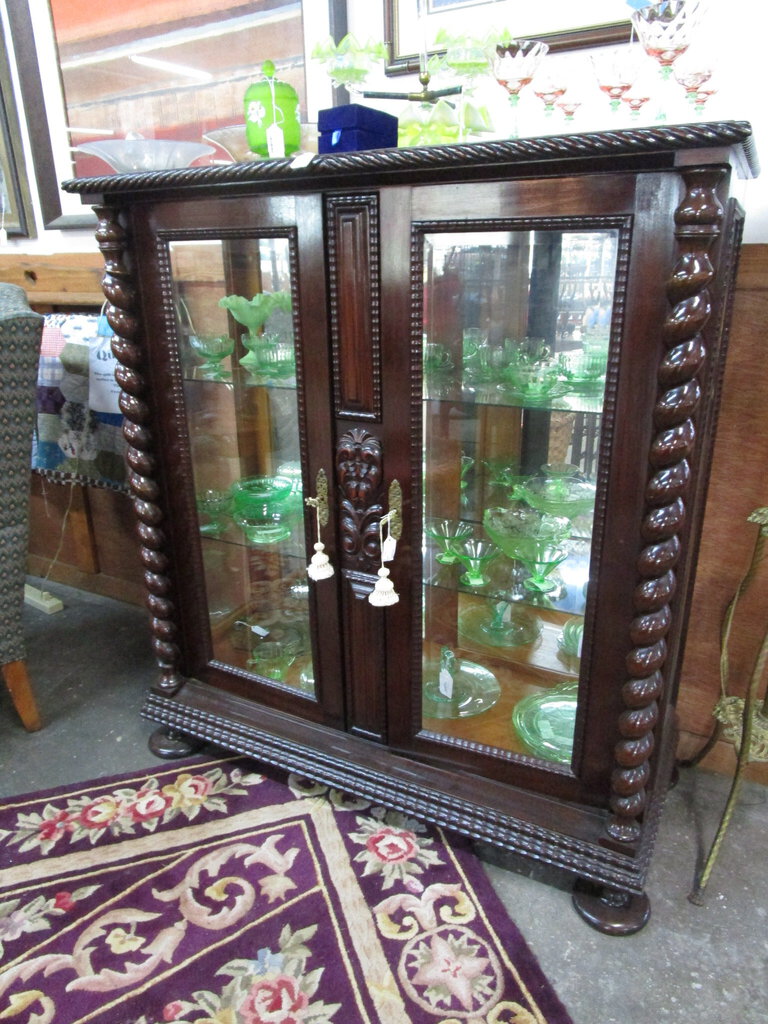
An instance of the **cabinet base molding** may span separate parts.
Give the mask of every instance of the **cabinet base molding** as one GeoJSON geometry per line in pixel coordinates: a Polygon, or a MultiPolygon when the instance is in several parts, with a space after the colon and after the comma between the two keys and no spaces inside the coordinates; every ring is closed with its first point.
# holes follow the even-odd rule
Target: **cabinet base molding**
{"type": "MultiPolygon", "coordinates": [[[[471,797],[477,789],[476,778],[458,783],[454,772],[413,760],[369,741],[340,731],[330,753],[324,729],[262,707],[259,727],[255,726],[246,699],[224,694],[197,680],[190,680],[173,698],[149,691],[141,715],[161,725],[151,739],[164,735],[207,742],[282,770],[292,772],[386,806],[514,854],[533,859],[626,895],[642,897],[653,843],[647,839],[621,850],[605,845],[605,812],[580,806],[574,817],[573,835],[551,827],[553,802],[551,797],[515,790],[515,814],[510,813],[510,789],[500,785],[498,794],[486,779],[481,805],[471,797]]],[[[655,802],[648,808],[646,837],[654,836],[660,808],[655,802]]]]}

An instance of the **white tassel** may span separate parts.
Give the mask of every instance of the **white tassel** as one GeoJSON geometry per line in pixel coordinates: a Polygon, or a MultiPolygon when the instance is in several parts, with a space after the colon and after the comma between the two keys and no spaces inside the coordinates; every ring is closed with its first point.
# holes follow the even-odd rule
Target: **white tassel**
{"type": "Polygon", "coordinates": [[[382,566],[378,571],[379,578],[376,583],[373,590],[368,596],[368,600],[371,605],[378,607],[386,607],[396,604],[399,600],[399,596],[394,589],[394,585],[389,578],[389,571],[386,567],[382,566]]]}
{"type": "Polygon", "coordinates": [[[334,568],[330,561],[329,557],[324,550],[324,544],[319,541],[314,545],[315,554],[313,555],[307,568],[307,573],[310,578],[316,581],[332,577],[334,574],[334,568]]]}
{"type": "Polygon", "coordinates": [[[318,539],[314,546],[315,553],[311,558],[307,568],[307,574],[314,582],[334,576],[334,569],[328,556],[325,552],[324,545],[320,540],[321,521],[320,514],[320,504],[318,498],[308,498],[304,500],[308,506],[315,507],[316,515],[316,524],[318,539]]]}

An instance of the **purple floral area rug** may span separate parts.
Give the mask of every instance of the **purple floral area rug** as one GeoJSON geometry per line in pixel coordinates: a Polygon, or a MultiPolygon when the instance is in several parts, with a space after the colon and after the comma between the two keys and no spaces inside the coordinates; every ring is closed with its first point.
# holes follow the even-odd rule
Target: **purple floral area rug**
{"type": "Polygon", "coordinates": [[[293,776],[260,773],[251,761],[191,759],[163,765],[147,774],[125,775],[12,799],[0,806],[0,1017],[18,1024],[160,1024],[571,1024],[570,1019],[488,881],[482,867],[463,842],[400,814],[293,776]]]}

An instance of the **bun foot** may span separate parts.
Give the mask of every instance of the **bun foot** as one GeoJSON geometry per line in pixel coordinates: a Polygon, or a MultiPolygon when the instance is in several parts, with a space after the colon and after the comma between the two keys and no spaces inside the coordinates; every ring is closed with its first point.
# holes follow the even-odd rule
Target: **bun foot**
{"type": "Polygon", "coordinates": [[[164,759],[177,759],[187,757],[204,747],[204,742],[196,738],[171,729],[159,728],[152,733],[148,742],[149,749],[157,757],[164,759]]]}
{"type": "Polygon", "coordinates": [[[646,925],[650,917],[650,902],[645,893],[638,895],[596,884],[579,878],[574,885],[572,898],[575,909],[588,924],[604,934],[619,936],[635,934],[646,925]]]}

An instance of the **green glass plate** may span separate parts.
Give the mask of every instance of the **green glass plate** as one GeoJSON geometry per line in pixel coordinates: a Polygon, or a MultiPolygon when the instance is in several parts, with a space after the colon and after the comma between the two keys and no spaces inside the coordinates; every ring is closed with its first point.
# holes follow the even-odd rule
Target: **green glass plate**
{"type": "Polygon", "coordinates": [[[577,705],[578,681],[569,680],[552,689],[531,695],[518,702],[513,710],[512,721],[515,730],[524,744],[534,755],[563,764],[571,764],[577,705]]]}
{"type": "Polygon", "coordinates": [[[451,698],[447,698],[440,692],[439,683],[440,662],[436,658],[425,661],[422,692],[422,712],[424,717],[431,718],[453,719],[474,716],[494,706],[500,698],[500,686],[494,674],[476,663],[462,659],[457,660],[453,683],[453,693],[451,698]]]}

